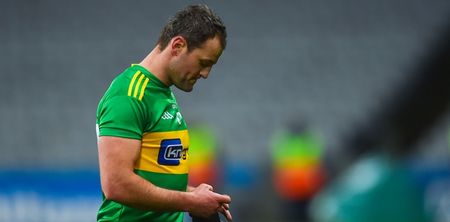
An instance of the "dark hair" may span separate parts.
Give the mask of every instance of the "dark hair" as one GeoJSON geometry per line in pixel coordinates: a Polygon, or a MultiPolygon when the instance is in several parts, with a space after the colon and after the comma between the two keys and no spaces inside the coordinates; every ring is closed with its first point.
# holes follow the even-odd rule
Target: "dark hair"
{"type": "Polygon", "coordinates": [[[219,38],[222,49],[225,49],[226,45],[226,28],[219,17],[210,9],[205,5],[190,5],[175,14],[168,22],[163,29],[159,38],[158,43],[161,50],[165,49],[172,38],[176,36],[181,36],[185,38],[187,42],[188,51],[190,51],[201,46],[206,40],[213,38],[217,35],[219,38]]]}

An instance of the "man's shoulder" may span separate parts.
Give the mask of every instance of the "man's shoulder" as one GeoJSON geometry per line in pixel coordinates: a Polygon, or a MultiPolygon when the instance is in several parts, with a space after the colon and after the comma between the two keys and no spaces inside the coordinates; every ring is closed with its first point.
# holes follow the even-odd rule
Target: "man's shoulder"
{"type": "Polygon", "coordinates": [[[127,97],[134,98],[141,101],[144,95],[145,90],[150,81],[147,77],[138,70],[129,67],[122,72],[113,79],[109,87],[105,93],[110,97],[123,96],[127,97]]]}
{"type": "Polygon", "coordinates": [[[127,88],[129,85],[133,77],[133,76],[136,72],[137,71],[130,69],[132,68],[128,68],[118,75],[113,79],[109,88],[127,88]]]}

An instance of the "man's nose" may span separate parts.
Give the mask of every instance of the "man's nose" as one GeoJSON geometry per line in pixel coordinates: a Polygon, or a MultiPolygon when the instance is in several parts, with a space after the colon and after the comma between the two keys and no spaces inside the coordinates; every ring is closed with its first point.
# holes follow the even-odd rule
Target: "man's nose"
{"type": "Polygon", "coordinates": [[[199,74],[200,74],[201,77],[205,79],[207,78],[211,70],[211,67],[207,67],[207,68],[202,69],[199,74]]]}

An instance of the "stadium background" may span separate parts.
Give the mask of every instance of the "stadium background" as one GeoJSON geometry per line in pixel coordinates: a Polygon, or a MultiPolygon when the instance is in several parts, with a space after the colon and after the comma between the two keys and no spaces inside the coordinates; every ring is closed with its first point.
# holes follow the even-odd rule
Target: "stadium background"
{"type": "MultiPolygon", "coordinates": [[[[345,166],[351,165],[354,152],[343,146],[349,136],[354,134],[382,110],[397,89],[410,79],[414,72],[450,22],[450,1],[393,0],[369,1],[346,0],[342,1],[150,1],[58,1],[54,0],[28,1],[0,0],[0,221],[93,221],[100,197],[95,129],[95,114],[97,103],[113,78],[132,63],[139,62],[154,45],[162,27],[171,15],[189,3],[207,3],[223,19],[228,31],[228,46],[207,80],[198,82],[192,94],[174,90],[187,123],[204,123],[215,133],[218,145],[216,150],[218,189],[233,196],[233,210],[236,221],[283,221],[283,207],[273,185],[273,135],[295,122],[300,122],[320,138],[324,155],[330,163],[327,185],[332,185],[334,176],[340,174],[345,166]]],[[[418,182],[426,211],[433,215],[435,221],[450,221],[449,157],[450,113],[447,109],[414,146],[414,150],[406,152],[408,165],[419,177],[429,179],[418,182]]]]}

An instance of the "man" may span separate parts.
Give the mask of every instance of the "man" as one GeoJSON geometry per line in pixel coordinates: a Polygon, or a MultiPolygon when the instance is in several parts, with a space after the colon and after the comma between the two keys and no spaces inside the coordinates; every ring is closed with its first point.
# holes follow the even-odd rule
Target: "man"
{"type": "Polygon", "coordinates": [[[164,27],[156,46],[139,64],[133,65],[116,77],[99,103],[97,113],[98,147],[101,182],[104,199],[97,216],[97,221],[133,221],[178,222],[183,221],[183,212],[188,212],[193,216],[205,218],[220,212],[229,220],[232,219],[229,210],[230,197],[213,192],[213,187],[207,184],[202,184],[197,187],[187,187],[188,178],[189,138],[186,124],[180,112],[174,96],[169,86],[174,85],[183,91],[190,92],[199,78],[207,78],[212,67],[218,60],[226,45],[226,30],[221,20],[206,5],[195,5],[178,12],[164,27]]]}

